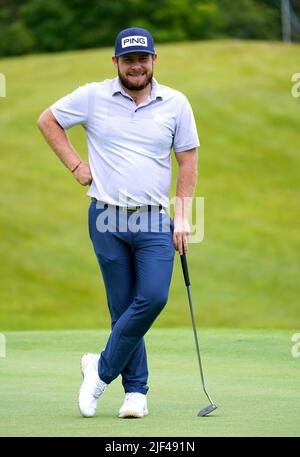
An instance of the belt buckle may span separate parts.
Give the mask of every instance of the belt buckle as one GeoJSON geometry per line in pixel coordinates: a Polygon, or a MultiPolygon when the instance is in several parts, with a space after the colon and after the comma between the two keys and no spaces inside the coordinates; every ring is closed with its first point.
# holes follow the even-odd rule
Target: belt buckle
{"type": "Polygon", "coordinates": [[[122,207],[122,211],[124,211],[139,212],[141,207],[140,206],[136,206],[134,207],[122,207]]]}

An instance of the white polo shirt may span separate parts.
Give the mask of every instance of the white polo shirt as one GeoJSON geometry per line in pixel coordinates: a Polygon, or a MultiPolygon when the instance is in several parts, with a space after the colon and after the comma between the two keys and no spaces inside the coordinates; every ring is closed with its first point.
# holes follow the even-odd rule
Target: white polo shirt
{"type": "Polygon", "coordinates": [[[129,206],[144,204],[153,204],[168,207],[171,178],[171,148],[177,153],[197,147],[199,143],[193,112],[186,97],[180,92],[159,84],[153,78],[151,94],[147,101],[137,106],[132,98],[126,93],[117,77],[111,80],[90,83],[80,87],[51,106],[51,111],[63,129],[67,129],[78,124],[84,125],[87,137],[89,161],[93,180],[87,195],[114,205],[129,206]]]}

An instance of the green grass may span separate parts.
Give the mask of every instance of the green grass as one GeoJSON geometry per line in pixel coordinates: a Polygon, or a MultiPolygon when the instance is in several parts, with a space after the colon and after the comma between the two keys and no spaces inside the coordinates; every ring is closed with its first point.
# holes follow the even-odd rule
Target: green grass
{"type": "MultiPolygon", "coordinates": [[[[194,109],[202,145],[200,151],[198,196],[205,196],[205,238],[203,243],[190,245],[189,260],[197,316],[202,308],[201,319],[205,326],[291,328],[299,327],[299,255],[300,243],[299,220],[300,145],[299,108],[300,99],[291,98],[291,75],[299,70],[299,45],[287,46],[280,43],[225,41],[212,41],[161,45],[155,75],[160,82],[183,91],[189,98],[194,109]]],[[[36,120],[39,114],[54,101],[87,81],[98,81],[115,76],[111,62],[112,48],[56,54],[30,56],[0,60],[0,72],[7,76],[7,97],[0,99],[0,135],[1,139],[0,174],[0,294],[1,330],[79,328],[108,327],[108,320],[105,293],[88,235],[86,216],[88,204],[86,190],[77,184],[46,145],[36,127],[36,120]]],[[[177,258],[168,306],[157,322],[158,326],[190,325],[186,307],[186,293],[183,285],[180,263],[177,258]]],[[[87,157],[83,129],[77,128],[71,132],[71,138],[79,152],[87,157]]],[[[175,162],[171,196],[174,196],[176,168],[175,162]]]]}
{"type": "Polygon", "coordinates": [[[299,398],[300,380],[300,360],[291,356],[291,331],[261,330],[211,329],[199,332],[205,376],[208,390],[219,408],[207,418],[196,417],[199,410],[207,405],[208,401],[202,392],[193,337],[192,329],[179,328],[175,329],[152,329],[146,337],[150,377],[148,394],[149,416],[139,420],[124,420],[117,417],[118,410],[123,401],[123,390],[119,378],[112,383],[100,399],[96,416],[91,419],[81,418],[77,406],[77,396],[81,378],[79,366],[81,354],[86,351],[100,351],[105,343],[108,335],[105,330],[12,332],[7,332],[7,357],[0,360],[0,436],[7,436],[200,436],[299,436],[300,402],[299,398]]]}

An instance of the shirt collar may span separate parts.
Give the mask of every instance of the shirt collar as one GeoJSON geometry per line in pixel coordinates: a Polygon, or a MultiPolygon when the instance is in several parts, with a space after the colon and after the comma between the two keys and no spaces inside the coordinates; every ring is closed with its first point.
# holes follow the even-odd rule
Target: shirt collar
{"type": "MultiPolygon", "coordinates": [[[[151,100],[159,99],[163,99],[161,87],[154,77],[152,80],[152,88],[150,96],[151,100]]],[[[112,91],[111,95],[113,96],[119,93],[120,93],[124,96],[129,97],[129,96],[124,89],[121,84],[119,77],[115,77],[113,81],[112,87],[112,91]]]]}
{"type": "Polygon", "coordinates": [[[151,97],[152,99],[156,99],[158,98],[163,99],[163,95],[162,92],[161,87],[158,82],[157,82],[155,78],[152,78],[152,86],[151,97]]]}

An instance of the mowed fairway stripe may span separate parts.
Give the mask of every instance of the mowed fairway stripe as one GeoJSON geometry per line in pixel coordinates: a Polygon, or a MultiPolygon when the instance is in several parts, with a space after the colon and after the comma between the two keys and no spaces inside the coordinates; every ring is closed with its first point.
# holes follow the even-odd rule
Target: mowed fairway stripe
{"type": "Polygon", "coordinates": [[[196,417],[199,409],[207,406],[207,400],[202,392],[192,331],[190,328],[153,328],[146,337],[150,376],[148,397],[149,415],[138,421],[122,420],[118,418],[118,412],[123,400],[123,390],[119,379],[112,383],[100,400],[96,416],[92,419],[85,419],[80,416],[77,405],[77,396],[81,378],[79,363],[82,353],[101,351],[109,334],[105,330],[10,332],[5,333],[7,346],[6,358],[0,359],[0,436],[216,436],[299,436],[300,404],[299,396],[300,386],[300,359],[293,358],[291,352],[293,331],[213,329],[199,330],[199,337],[207,386],[219,409],[206,418],[196,417]]]}

